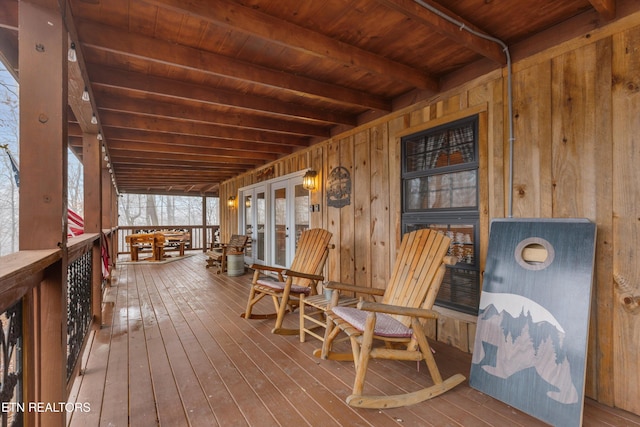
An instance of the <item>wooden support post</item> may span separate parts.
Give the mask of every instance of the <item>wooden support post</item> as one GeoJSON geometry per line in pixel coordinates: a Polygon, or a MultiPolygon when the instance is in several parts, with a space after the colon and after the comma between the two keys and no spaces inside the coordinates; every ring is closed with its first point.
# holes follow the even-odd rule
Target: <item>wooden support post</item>
{"type": "MultiPolygon", "coordinates": [[[[21,185],[20,192],[20,250],[62,248],[62,260],[47,268],[42,282],[26,300],[30,303],[26,317],[31,323],[26,326],[28,339],[25,343],[26,367],[33,370],[24,373],[25,401],[53,405],[66,401],[66,355],[67,213],[67,34],[56,1],[39,1],[37,5],[26,1],[19,2],[20,138],[21,185]]],[[[25,412],[25,423],[30,425],[65,426],[66,411],[33,412],[25,412]]]]}
{"type": "MultiPolygon", "coordinates": [[[[202,196],[202,245],[203,245],[202,249],[203,253],[207,251],[208,244],[207,237],[207,196],[202,196]]],[[[193,241],[193,235],[191,240],[193,241]]],[[[193,242],[192,246],[193,249],[193,242]]]]}
{"type": "MultiPolygon", "coordinates": [[[[111,209],[112,205],[111,201],[112,187],[111,176],[106,167],[106,163],[100,162],[104,164],[101,169],[101,197],[102,199],[101,208],[102,228],[106,230],[112,230],[112,220],[111,209]]],[[[113,233],[107,231],[110,264],[109,267],[110,272],[115,264],[114,254],[117,257],[117,248],[114,248],[114,244],[113,233]]]]}
{"type": "Polygon", "coordinates": [[[117,230],[118,222],[118,195],[116,189],[112,183],[110,184],[111,194],[111,230],[113,231],[111,235],[110,256],[112,261],[111,264],[113,269],[115,269],[117,263],[118,249],[118,234],[117,230]]]}
{"type": "MultiPolygon", "coordinates": [[[[83,138],[84,193],[84,228],[86,233],[102,233],[102,199],[101,192],[102,188],[101,183],[101,143],[96,139],[96,134],[84,133],[83,138]]],[[[101,239],[94,243],[92,250],[92,299],[91,308],[93,315],[94,324],[100,326],[102,321],[101,317],[102,289],[102,270],[101,247],[101,239]]]]}

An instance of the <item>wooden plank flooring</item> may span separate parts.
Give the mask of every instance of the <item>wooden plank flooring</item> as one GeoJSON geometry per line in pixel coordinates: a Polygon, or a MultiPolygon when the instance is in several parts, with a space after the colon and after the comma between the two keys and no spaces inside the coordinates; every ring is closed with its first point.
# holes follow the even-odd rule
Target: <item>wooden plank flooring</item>
{"type": "MultiPolygon", "coordinates": [[[[74,382],[69,401],[90,404],[90,412],[68,412],[69,426],[283,426],[542,426],[546,424],[468,387],[467,381],[441,397],[409,407],[383,410],[353,409],[343,401],[350,393],[355,373],[352,363],[320,360],[311,355],[320,342],[311,337],[304,344],[295,336],[278,336],[270,333],[274,320],[245,320],[238,316],[244,310],[251,276],[229,277],[205,268],[205,256],[198,254],[187,258],[164,264],[119,265],[112,284],[106,291],[103,327],[93,333],[88,344],[88,356],[83,357],[83,374],[74,382]]],[[[418,373],[414,362],[375,361],[371,363],[365,390],[386,395],[420,388],[429,383],[425,365],[418,373]]],[[[640,426],[640,417],[586,400],[584,426],[640,426]]],[[[446,377],[458,372],[468,376],[471,356],[440,343],[433,343],[440,369],[446,377]]],[[[297,327],[298,317],[296,313],[287,317],[288,327],[297,327]]],[[[271,302],[266,300],[259,309],[269,312],[271,302]]]]}

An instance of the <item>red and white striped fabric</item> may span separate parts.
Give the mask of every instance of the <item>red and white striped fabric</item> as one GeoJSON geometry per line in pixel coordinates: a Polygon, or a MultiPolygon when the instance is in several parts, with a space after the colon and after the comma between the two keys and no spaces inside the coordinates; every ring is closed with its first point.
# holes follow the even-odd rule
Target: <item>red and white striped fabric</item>
{"type": "Polygon", "coordinates": [[[68,237],[72,237],[80,235],[84,233],[84,221],[82,217],[71,209],[69,207],[68,212],[68,237]]]}

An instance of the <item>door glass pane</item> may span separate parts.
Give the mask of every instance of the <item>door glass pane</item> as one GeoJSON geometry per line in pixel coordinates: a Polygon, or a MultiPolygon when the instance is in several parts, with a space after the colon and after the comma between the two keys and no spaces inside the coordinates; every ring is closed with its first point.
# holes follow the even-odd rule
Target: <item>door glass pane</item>
{"type": "Polygon", "coordinates": [[[257,252],[255,255],[258,261],[265,261],[265,238],[266,216],[266,200],[264,191],[256,194],[256,211],[256,224],[257,230],[253,238],[255,239],[254,244],[257,252]]]}
{"type": "Polygon", "coordinates": [[[244,209],[245,227],[245,233],[249,239],[248,244],[245,249],[245,255],[248,257],[252,257],[252,247],[251,242],[254,237],[253,234],[253,230],[252,203],[253,203],[251,195],[245,195],[243,202],[244,209]]]}
{"type": "Polygon", "coordinates": [[[299,238],[302,232],[309,229],[309,191],[303,188],[302,184],[295,186],[295,246],[297,250],[299,238]]]}
{"type": "Polygon", "coordinates": [[[274,209],[275,231],[275,237],[274,241],[275,247],[275,256],[274,260],[276,265],[286,266],[286,243],[287,239],[286,218],[286,189],[284,188],[274,190],[274,209]]]}

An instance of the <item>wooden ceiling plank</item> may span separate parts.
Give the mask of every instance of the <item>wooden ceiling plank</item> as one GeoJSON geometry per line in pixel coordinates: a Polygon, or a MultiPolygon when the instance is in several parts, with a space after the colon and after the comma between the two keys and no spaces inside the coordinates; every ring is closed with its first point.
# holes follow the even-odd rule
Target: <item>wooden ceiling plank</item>
{"type": "Polygon", "coordinates": [[[220,157],[229,156],[240,157],[257,158],[267,160],[275,160],[280,156],[276,153],[262,152],[250,150],[248,146],[246,150],[238,149],[225,148],[205,149],[198,147],[172,144],[148,143],[113,141],[109,141],[109,145],[110,153],[117,149],[141,152],[181,154],[193,154],[203,156],[203,158],[207,156],[220,157]]]}
{"type": "Polygon", "coordinates": [[[606,20],[613,20],[616,16],[616,0],[589,0],[590,3],[599,14],[606,20]]]}
{"type": "Polygon", "coordinates": [[[222,26],[271,41],[280,45],[320,58],[333,60],[349,67],[357,67],[382,76],[391,76],[422,89],[438,91],[438,83],[436,79],[425,72],[385,58],[370,52],[288,22],[241,5],[220,0],[213,2],[206,0],[192,0],[188,2],[181,0],[146,0],[151,4],[206,21],[218,26],[222,26]]]}
{"type": "Polygon", "coordinates": [[[260,116],[233,114],[224,113],[216,110],[206,103],[198,105],[173,102],[161,102],[153,100],[133,99],[98,91],[99,103],[99,110],[144,114],[152,116],[171,118],[177,118],[199,122],[212,123],[240,128],[259,129],[296,135],[310,135],[327,138],[331,136],[327,127],[305,123],[277,120],[260,116]]]}
{"type": "MultiPolygon", "coordinates": [[[[413,20],[426,26],[442,35],[487,58],[501,65],[506,64],[506,58],[502,49],[498,44],[471,34],[419,4],[414,0],[378,0],[378,2],[390,8],[402,13],[413,20]]],[[[478,28],[469,22],[446,9],[436,2],[432,0],[421,0],[443,13],[464,24],[464,26],[474,30],[474,31],[489,35],[486,31],[478,28]]]]}
{"type": "Polygon", "coordinates": [[[182,68],[199,74],[212,75],[282,90],[304,97],[324,100],[350,106],[365,107],[382,111],[391,111],[391,105],[389,101],[374,95],[292,74],[255,65],[227,57],[166,41],[141,35],[93,22],[83,21],[78,26],[83,46],[122,55],[182,68]]]}
{"type": "Polygon", "coordinates": [[[14,0],[9,1],[4,1],[0,2],[0,28],[8,29],[14,31],[18,31],[18,21],[19,17],[18,6],[18,1],[14,0]]]}
{"type": "MultiPolygon", "coordinates": [[[[292,147],[265,143],[256,143],[250,144],[240,141],[232,141],[219,139],[191,137],[185,139],[183,143],[177,144],[163,139],[164,134],[154,134],[160,136],[156,139],[149,138],[146,142],[139,139],[119,139],[109,138],[108,143],[109,147],[117,148],[135,144],[143,144],[166,145],[176,147],[185,147],[189,149],[200,150],[208,150],[212,151],[225,149],[226,150],[242,150],[269,153],[276,155],[286,155],[290,154],[294,151],[292,147]]],[[[80,139],[77,139],[73,145],[79,145],[80,139]]]]}
{"type": "MultiPolygon", "coordinates": [[[[111,155],[111,159],[113,164],[121,163],[127,161],[133,162],[133,161],[150,164],[179,164],[179,162],[204,162],[204,156],[183,154],[172,154],[158,153],[151,158],[143,152],[139,152],[124,150],[115,150],[111,155]]],[[[206,163],[214,167],[229,165],[241,165],[244,167],[253,167],[264,164],[265,160],[258,160],[247,158],[216,156],[206,156],[213,158],[206,163]]]]}
{"type": "Polygon", "coordinates": [[[89,68],[93,85],[120,88],[143,93],[151,93],[162,97],[184,99],[190,101],[197,101],[220,105],[233,107],[241,110],[294,119],[305,119],[311,121],[355,126],[357,122],[356,117],[309,108],[305,106],[246,94],[210,89],[196,84],[112,68],[95,64],[89,68]]]}
{"type": "Polygon", "coordinates": [[[109,134],[108,145],[114,144],[118,142],[126,143],[133,142],[152,143],[182,145],[196,147],[203,149],[207,149],[223,145],[231,149],[243,149],[284,155],[290,153],[295,150],[290,146],[267,143],[248,143],[240,141],[235,141],[216,138],[200,137],[186,137],[175,134],[119,129],[110,129],[109,134]]]}
{"type": "Polygon", "coordinates": [[[75,62],[68,62],[68,102],[76,120],[81,132],[86,133],[97,134],[99,129],[98,125],[90,122],[94,113],[92,104],[94,102],[86,102],[81,99],[85,88],[89,86],[85,81],[78,61],[75,62]]]}
{"type": "MultiPolygon", "coordinates": [[[[225,175],[207,176],[198,177],[200,179],[193,180],[189,178],[167,175],[160,175],[162,176],[150,177],[144,181],[147,185],[153,183],[168,185],[173,185],[184,184],[191,185],[199,183],[209,183],[213,181],[217,181],[225,177],[225,175]]],[[[140,181],[139,177],[133,175],[131,176],[118,176],[118,180],[120,184],[135,183],[140,181]]]]}
{"type": "Polygon", "coordinates": [[[304,147],[309,146],[309,139],[301,137],[278,133],[274,133],[263,130],[242,129],[195,122],[143,117],[138,115],[106,111],[102,113],[103,119],[110,125],[102,127],[104,134],[107,139],[111,137],[109,129],[114,128],[120,128],[134,130],[143,130],[168,133],[183,136],[191,136],[210,137],[222,139],[239,140],[249,142],[264,142],[304,147]]]}
{"type": "Polygon", "coordinates": [[[18,36],[11,30],[0,28],[0,59],[7,69],[13,76],[18,81],[18,71],[19,67],[18,62],[18,36]]]}
{"type": "MultiPolygon", "coordinates": [[[[129,138],[128,135],[120,138],[109,137],[108,142],[109,148],[114,148],[132,146],[138,144],[157,145],[160,150],[163,145],[174,147],[185,147],[186,149],[205,150],[243,150],[283,155],[291,154],[294,151],[292,147],[278,144],[262,143],[254,143],[248,144],[242,141],[232,141],[218,138],[198,137],[186,137],[170,134],[155,132],[136,132],[144,134],[146,133],[151,134],[146,138],[129,138]],[[169,136],[172,138],[165,138],[169,136]]],[[[82,142],[81,138],[75,137],[74,145],[82,142]]],[[[130,131],[121,132],[128,134],[130,131]]]]}

